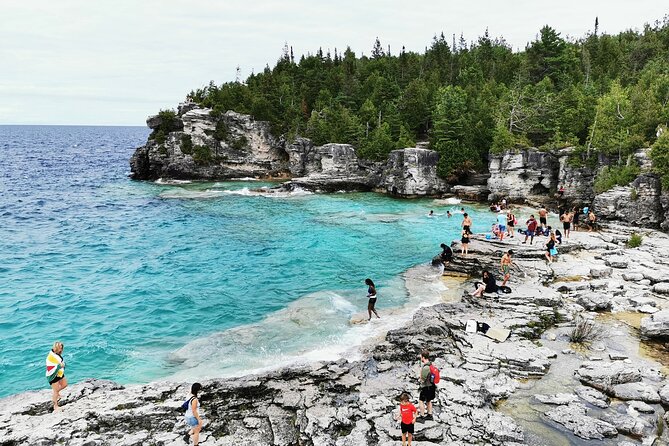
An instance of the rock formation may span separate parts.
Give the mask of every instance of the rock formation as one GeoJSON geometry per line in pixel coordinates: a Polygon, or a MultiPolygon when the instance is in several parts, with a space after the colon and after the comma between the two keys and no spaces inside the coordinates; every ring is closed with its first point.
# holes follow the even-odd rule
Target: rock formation
{"type": "Polygon", "coordinates": [[[448,184],[437,176],[437,164],[440,156],[437,152],[421,148],[408,148],[400,150],[395,150],[390,153],[384,175],[384,189],[388,194],[406,196],[423,196],[437,195],[448,190],[448,184]]]}

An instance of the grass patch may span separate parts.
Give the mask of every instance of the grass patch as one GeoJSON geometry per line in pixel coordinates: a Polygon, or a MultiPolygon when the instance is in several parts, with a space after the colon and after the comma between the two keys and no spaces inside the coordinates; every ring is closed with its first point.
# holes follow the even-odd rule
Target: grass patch
{"type": "Polygon", "coordinates": [[[579,316],[576,321],[576,324],[568,336],[570,342],[576,344],[581,344],[587,346],[593,342],[602,339],[604,336],[605,331],[603,327],[591,320],[586,319],[579,316]]]}
{"type": "Polygon", "coordinates": [[[643,236],[637,233],[633,233],[630,237],[626,244],[627,248],[636,248],[642,245],[643,240],[643,236]]]}

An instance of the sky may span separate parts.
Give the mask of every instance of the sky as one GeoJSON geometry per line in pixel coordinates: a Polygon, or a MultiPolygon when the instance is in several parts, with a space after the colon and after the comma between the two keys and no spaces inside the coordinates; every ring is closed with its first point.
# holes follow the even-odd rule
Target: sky
{"type": "Polygon", "coordinates": [[[403,45],[409,50],[422,52],[434,35],[444,32],[450,42],[453,33],[473,42],[488,29],[491,37],[502,36],[516,50],[523,49],[526,43],[535,39],[540,28],[548,23],[566,37],[581,37],[594,28],[595,16],[599,18],[599,32],[615,33],[659,20],[669,11],[661,0],[552,0],[404,1],[388,0],[341,0],[337,1],[299,0],[266,1],[210,0],[1,0],[0,8],[0,124],[144,125],[147,116],[177,105],[192,90],[214,81],[218,83],[234,80],[239,65],[243,78],[276,62],[286,42],[293,47],[296,58],[305,53],[350,46],[358,55],[370,53],[376,37],[395,54],[403,45]]]}

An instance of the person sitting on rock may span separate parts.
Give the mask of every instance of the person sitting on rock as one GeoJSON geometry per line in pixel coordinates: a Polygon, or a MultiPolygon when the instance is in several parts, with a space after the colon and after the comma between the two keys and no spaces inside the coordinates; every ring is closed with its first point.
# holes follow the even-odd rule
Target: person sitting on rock
{"type": "Polygon", "coordinates": [[[483,271],[482,275],[482,279],[483,283],[479,282],[475,282],[476,290],[470,295],[473,297],[482,297],[483,293],[496,293],[499,289],[497,285],[494,277],[491,273],[487,271],[483,271]]]}
{"type": "Polygon", "coordinates": [[[448,246],[443,243],[439,246],[442,248],[442,252],[440,255],[441,260],[444,265],[448,264],[452,259],[453,255],[453,253],[452,249],[448,246]]]}

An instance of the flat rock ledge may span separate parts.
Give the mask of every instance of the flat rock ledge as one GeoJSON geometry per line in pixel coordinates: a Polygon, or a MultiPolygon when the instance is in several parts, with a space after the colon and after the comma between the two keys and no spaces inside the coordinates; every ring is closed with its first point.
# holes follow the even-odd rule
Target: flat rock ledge
{"type": "MultiPolygon", "coordinates": [[[[445,269],[447,275],[469,275],[461,302],[443,303],[417,310],[410,324],[388,332],[384,338],[365,348],[361,361],[338,360],[282,369],[261,375],[204,381],[201,399],[204,423],[200,444],[207,446],[239,445],[312,446],[396,445],[402,434],[394,419],[400,393],[407,391],[417,403],[418,385],[416,378],[419,351],[426,347],[432,352],[442,377],[434,406],[434,420],[416,424],[416,445],[476,445],[513,446],[526,444],[523,430],[514,419],[495,410],[498,403],[512,396],[527,379],[541,379],[561,354],[537,341],[549,327],[574,325],[575,316],[585,312],[587,301],[600,302],[593,295],[611,295],[606,308],[634,309],[636,304],[664,307],[664,300],[651,287],[669,277],[669,265],[660,254],[669,248],[669,237],[662,234],[644,239],[644,246],[633,251],[635,261],[622,268],[630,253],[622,247],[625,235],[616,232],[603,234],[576,233],[560,250],[560,262],[548,265],[542,261],[542,246],[520,245],[513,240],[501,243],[473,237],[468,258],[457,256],[445,269]],[[472,298],[469,293],[484,268],[497,272],[500,254],[509,247],[515,250],[511,293],[472,298]],[[470,318],[511,332],[505,343],[464,329],[470,318]]],[[[27,392],[0,400],[0,446],[63,444],[72,446],[133,445],[182,446],[187,428],[178,409],[188,394],[189,383],[157,382],[144,385],[122,386],[109,381],[91,380],[73,385],[64,391],[63,411],[50,413],[50,390],[27,392]]],[[[630,363],[624,355],[613,354],[581,363],[574,378],[574,391],[536,397],[533,404],[545,404],[544,422],[583,439],[621,441],[623,434],[653,442],[658,415],[667,419],[660,406],[669,404],[669,388],[658,374],[630,363]],[[628,404],[630,416],[620,413],[620,404],[628,404]]]]}

